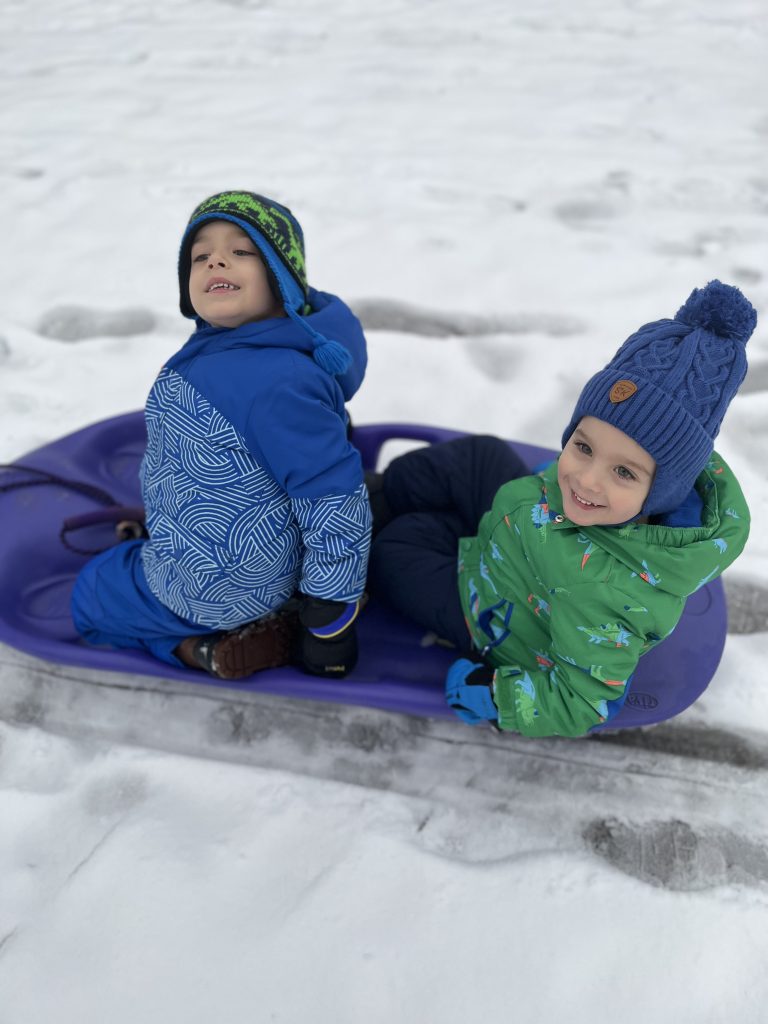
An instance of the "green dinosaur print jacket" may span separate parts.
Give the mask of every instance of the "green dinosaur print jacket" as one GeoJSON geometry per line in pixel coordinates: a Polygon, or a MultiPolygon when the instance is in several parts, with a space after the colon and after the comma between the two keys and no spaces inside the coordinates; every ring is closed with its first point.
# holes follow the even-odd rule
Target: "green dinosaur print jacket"
{"type": "Polygon", "coordinates": [[[749,530],[749,512],[739,484],[724,461],[715,453],[695,485],[703,503],[700,526],[684,527],[634,524],[617,527],[578,527],[564,517],[555,461],[540,474],[509,482],[498,491],[491,510],[481,520],[477,536],[460,540],[458,585],[462,604],[475,645],[495,668],[493,686],[501,728],[531,736],[581,736],[619,709],[628,681],[640,657],[672,632],[679,620],[687,597],[730,565],[744,548],[749,530]]]}

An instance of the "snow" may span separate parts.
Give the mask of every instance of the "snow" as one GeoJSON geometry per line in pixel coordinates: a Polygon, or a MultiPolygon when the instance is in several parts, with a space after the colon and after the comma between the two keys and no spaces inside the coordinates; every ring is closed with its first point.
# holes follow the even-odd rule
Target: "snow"
{"type": "MultiPolygon", "coordinates": [[[[177,309],[176,250],[184,222],[199,199],[229,186],[254,189],[291,205],[306,230],[311,281],[376,314],[367,380],[350,407],[355,422],[414,420],[556,445],[583,381],[643,322],[674,314],[691,290],[716,277],[741,286],[762,316],[767,305],[768,119],[763,101],[765,18],[759,0],[663,0],[420,1],[381,5],[311,0],[38,0],[6,0],[0,13],[0,216],[5,227],[0,309],[0,458],[3,462],[96,419],[139,408],[160,364],[187,336],[177,309]]],[[[756,1022],[764,1020],[768,893],[761,857],[768,839],[764,775],[754,769],[668,769],[629,751],[615,776],[605,748],[511,744],[509,776],[501,754],[458,722],[416,729],[382,713],[343,718],[394,734],[389,752],[365,751],[336,739],[308,753],[286,725],[246,752],[207,748],[182,693],[156,711],[170,738],[164,751],[136,703],[110,719],[95,688],[79,734],[5,715],[0,730],[0,1023],[205,1022],[499,1021],[756,1022]],[[688,821],[698,837],[686,885],[648,884],[642,824],[688,821]],[[615,819],[638,840],[611,861],[584,839],[583,824],[615,819]]],[[[768,570],[766,470],[768,339],[762,320],[748,347],[753,370],[730,410],[717,446],[739,476],[753,511],[753,534],[732,576],[760,583],[768,570]]],[[[746,738],[756,751],[768,738],[768,701],[763,690],[765,635],[731,636],[713,685],[680,722],[746,738]]],[[[0,689],[38,686],[35,668],[1,648],[0,689]]],[[[49,679],[46,702],[79,680],[49,679]]]]}

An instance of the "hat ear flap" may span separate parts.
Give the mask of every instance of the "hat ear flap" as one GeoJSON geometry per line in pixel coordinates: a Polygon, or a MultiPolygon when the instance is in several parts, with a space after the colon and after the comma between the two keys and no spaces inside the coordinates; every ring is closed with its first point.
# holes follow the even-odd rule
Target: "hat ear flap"
{"type": "Polygon", "coordinates": [[[191,302],[189,291],[189,282],[191,266],[191,253],[192,237],[185,233],[179,252],[178,265],[179,290],[180,298],[179,306],[181,314],[186,318],[192,319],[197,316],[191,302]]]}
{"type": "Polygon", "coordinates": [[[282,306],[283,302],[283,298],[277,278],[267,261],[262,259],[263,264],[265,268],[268,283],[272,297],[282,306]]]}

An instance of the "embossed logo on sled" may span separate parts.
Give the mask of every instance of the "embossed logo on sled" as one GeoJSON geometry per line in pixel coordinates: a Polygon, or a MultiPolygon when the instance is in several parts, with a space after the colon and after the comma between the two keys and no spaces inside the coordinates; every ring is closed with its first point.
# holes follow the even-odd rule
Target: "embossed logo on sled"
{"type": "Polygon", "coordinates": [[[609,394],[609,400],[614,404],[618,404],[625,401],[634,395],[638,389],[636,384],[629,380],[620,380],[613,385],[609,394]]]}
{"type": "Polygon", "coordinates": [[[626,699],[626,704],[637,710],[651,710],[657,707],[659,703],[658,699],[654,696],[650,694],[641,692],[631,692],[626,699]]]}

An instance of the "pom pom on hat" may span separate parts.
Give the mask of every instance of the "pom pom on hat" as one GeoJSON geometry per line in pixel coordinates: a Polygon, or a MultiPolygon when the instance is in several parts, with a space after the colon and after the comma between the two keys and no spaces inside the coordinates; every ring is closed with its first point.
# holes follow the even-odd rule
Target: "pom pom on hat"
{"type": "Polygon", "coordinates": [[[754,330],[757,322],[757,313],[751,304],[737,287],[724,284],[718,280],[713,280],[703,288],[694,290],[675,315],[675,320],[693,327],[699,327],[719,337],[746,344],[754,330]]]}

